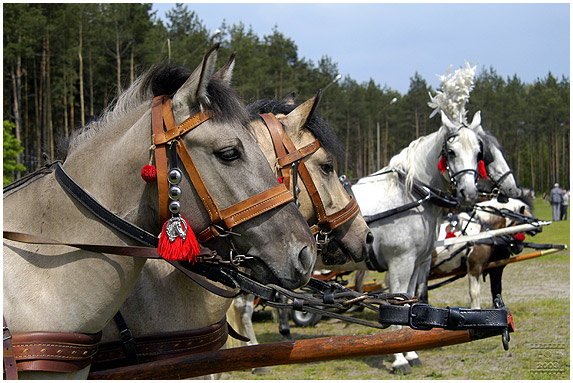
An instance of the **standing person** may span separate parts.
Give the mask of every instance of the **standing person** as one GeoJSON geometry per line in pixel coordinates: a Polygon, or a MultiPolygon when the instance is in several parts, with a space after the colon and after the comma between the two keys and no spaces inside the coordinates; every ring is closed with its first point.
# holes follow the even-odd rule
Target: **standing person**
{"type": "Polygon", "coordinates": [[[550,192],[549,201],[552,206],[553,220],[554,221],[559,221],[560,215],[560,209],[561,203],[563,199],[563,192],[558,183],[555,183],[554,187],[550,192]]]}
{"type": "Polygon", "coordinates": [[[567,212],[569,201],[569,191],[565,190],[563,190],[562,203],[561,201],[560,212],[560,219],[563,220],[567,220],[567,212]]]}

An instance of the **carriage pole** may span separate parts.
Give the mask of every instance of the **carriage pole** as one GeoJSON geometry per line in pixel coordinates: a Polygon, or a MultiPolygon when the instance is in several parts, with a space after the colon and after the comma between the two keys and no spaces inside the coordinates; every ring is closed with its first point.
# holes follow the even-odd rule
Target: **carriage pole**
{"type": "Polygon", "coordinates": [[[91,373],[87,379],[184,379],[218,373],[279,365],[304,363],[390,354],[427,349],[470,342],[475,340],[502,334],[502,329],[452,331],[440,329],[425,331],[409,329],[402,329],[371,335],[337,336],[262,344],[221,350],[185,356],[91,373]]]}
{"type": "MultiPolygon", "coordinates": [[[[516,262],[534,258],[553,253],[564,250],[560,249],[554,248],[525,254],[521,255],[511,258],[494,261],[488,263],[484,265],[483,270],[484,270],[496,267],[504,266],[508,264],[516,262]]],[[[468,272],[459,270],[440,274],[430,275],[429,280],[438,279],[450,276],[459,275],[464,275],[468,272]]]]}

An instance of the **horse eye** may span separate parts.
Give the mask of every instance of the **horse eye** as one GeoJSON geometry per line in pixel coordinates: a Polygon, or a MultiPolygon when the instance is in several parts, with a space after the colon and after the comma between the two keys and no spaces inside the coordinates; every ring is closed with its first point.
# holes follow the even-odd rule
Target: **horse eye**
{"type": "Polygon", "coordinates": [[[333,164],[331,163],[325,163],[320,165],[321,169],[324,173],[329,174],[333,172],[334,170],[333,164]]]}
{"type": "Polygon", "coordinates": [[[229,162],[239,159],[241,156],[241,154],[239,150],[235,148],[227,148],[217,152],[216,154],[220,159],[224,161],[229,162]]]}

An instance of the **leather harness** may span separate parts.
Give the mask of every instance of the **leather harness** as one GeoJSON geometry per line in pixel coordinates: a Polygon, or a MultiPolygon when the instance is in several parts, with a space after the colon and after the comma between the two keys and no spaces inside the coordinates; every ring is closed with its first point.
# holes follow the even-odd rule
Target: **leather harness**
{"type": "Polygon", "coordinates": [[[296,187],[295,175],[291,176],[291,168],[295,168],[294,164],[298,164],[297,166],[298,172],[311,198],[317,218],[317,224],[311,225],[311,230],[314,235],[326,235],[336,228],[344,224],[357,215],[359,211],[359,207],[352,195],[348,204],[340,210],[332,214],[328,215],[315,184],[307,168],[302,160],[317,151],[320,147],[320,143],[317,138],[311,143],[297,150],[292,141],[285,132],[283,127],[275,115],[268,113],[261,115],[270,134],[276,154],[276,168],[284,180],[283,182],[290,188],[293,195],[296,195],[296,187]]]}
{"type": "MultiPolygon", "coordinates": [[[[211,118],[211,115],[200,112],[188,118],[179,125],[175,125],[170,98],[166,96],[159,96],[154,98],[152,106],[152,136],[158,179],[160,219],[162,224],[168,217],[167,146],[174,148],[185,168],[193,185],[210,217],[211,225],[199,232],[198,238],[199,242],[206,242],[224,233],[243,222],[294,200],[293,196],[284,184],[280,184],[225,209],[220,209],[208,190],[182,140],[182,136],[211,118]]],[[[4,368],[7,379],[17,379],[17,371],[33,371],[72,372],[91,364],[101,335],[53,332],[28,332],[4,336],[4,368]]],[[[75,243],[65,243],[42,237],[24,233],[4,231],[3,238],[23,243],[49,245],[66,245],[89,251],[102,252],[110,254],[151,258],[159,258],[155,248],[158,242],[157,237],[124,220],[108,210],[76,183],[64,170],[59,163],[55,163],[55,176],[62,187],[102,221],[146,246],[116,246],[75,243]]],[[[214,285],[201,276],[175,262],[168,261],[175,267],[212,292],[229,298],[237,295],[239,291],[229,291],[214,285]]],[[[211,331],[220,333],[220,337],[210,344],[214,347],[223,345],[228,333],[227,326],[210,326],[211,331]]],[[[210,256],[212,252],[202,249],[202,255],[210,256]]],[[[4,318],[4,333],[10,333],[4,318]]]]}

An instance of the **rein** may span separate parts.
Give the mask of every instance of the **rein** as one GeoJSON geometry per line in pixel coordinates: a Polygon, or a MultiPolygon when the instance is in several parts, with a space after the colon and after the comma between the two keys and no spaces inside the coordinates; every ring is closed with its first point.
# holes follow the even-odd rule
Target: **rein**
{"type": "Polygon", "coordinates": [[[344,224],[358,214],[359,208],[354,197],[350,194],[350,201],[345,207],[332,214],[328,215],[315,184],[303,160],[318,150],[321,146],[318,139],[307,145],[299,149],[297,149],[284,130],[283,126],[273,114],[268,113],[261,116],[270,134],[273,144],[276,156],[275,169],[282,179],[284,184],[291,189],[295,199],[298,194],[297,178],[300,177],[306,188],[310,196],[317,218],[317,224],[311,225],[310,229],[315,237],[320,249],[324,249],[329,240],[328,237],[331,231],[344,224]]]}

